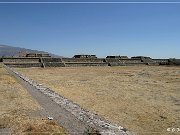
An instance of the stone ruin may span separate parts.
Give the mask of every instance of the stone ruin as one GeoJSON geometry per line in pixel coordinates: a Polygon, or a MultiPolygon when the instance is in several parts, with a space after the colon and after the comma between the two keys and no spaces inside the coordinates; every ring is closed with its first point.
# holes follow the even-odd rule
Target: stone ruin
{"type": "Polygon", "coordinates": [[[72,58],[54,58],[49,56],[51,55],[47,54],[28,53],[24,56],[26,57],[6,57],[0,58],[0,62],[2,62],[6,65],[12,67],[58,67],[70,67],[89,66],[121,66],[140,65],[180,65],[180,59],[153,59],[149,57],[143,56],[138,56],[129,58],[126,56],[108,56],[105,58],[97,58],[96,55],[74,55],[74,57],[72,58]]]}
{"type": "Polygon", "coordinates": [[[52,57],[47,53],[27,53],[26,52],[25,57],[52,57]]]}
{"type": "Polygon", "coordinates": [[[105,57],[108,59],[128,59],[128,57],[126,56],[119,56],[121,55],[117,56],[112,55],[110,56],[105,57]]]}
{"type": "Polygon", "coordinates": [[[82,54],[84,55],[74,55],[73,59],[74,58],[97,58],[96,55],[86,55],[82,54]]]}

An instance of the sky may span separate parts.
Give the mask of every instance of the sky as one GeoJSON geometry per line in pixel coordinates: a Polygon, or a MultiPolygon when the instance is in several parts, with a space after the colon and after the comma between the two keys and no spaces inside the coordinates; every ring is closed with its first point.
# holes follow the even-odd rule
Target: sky
{"type": "MultiPolygon", "coordinates": [[[[76,54],[95,54],[99,57],[105,57],[108,55],[125,55],[129,57],[136,56],[149,56],[153,58],[180,58],[180,6],[180,0],[114,0],[114,2],[144,2],[144,3],[0,3],[0,44],[3,44],[20,47],[45,51],[67,57],[72,57],[76,54]],[[146,1],[161,2],[179,2],[179,3],[145,3],[146,1]]],[[[85,0],[82,2],[98,2],[95,0],[85,0]]],[[[66,2],[75,2],[78,0],[63,0],[66,2]]],[[[112,2],[109,0],[97,0],[100,2],[112,2]]],[[[4,0],[6,2],[15,2],[18,0],[4,0]]],[[[50,0],[39,0],[39,2],[46,2],[50,0]]],[[[25,0],[33,2],[34,0],[25,0]]],[[[57,2],[61,0],[53,0],[57,2]]],[[[4,1],[0,0],[0,2],[4,1]]]]}

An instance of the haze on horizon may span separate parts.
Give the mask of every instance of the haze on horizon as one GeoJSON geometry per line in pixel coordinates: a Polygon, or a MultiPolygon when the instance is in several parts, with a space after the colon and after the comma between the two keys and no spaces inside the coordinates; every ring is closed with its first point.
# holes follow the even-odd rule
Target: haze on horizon
{"type": "MultiPolygon", "coordinates": [[[[55,3],[57,4],[49,3],[34,3],[30,4],[26,3],[17,4],[13,3],[9,4],[5,3],[0,3],[0,44],[15,46],[25,48],[45,51],[67,57],[71,57],[76,54],[95,54],[99,57],[105,57],[108,55],[116,55],[139,56],[137,55],[149,56],[153,58],[180,58],[180,7],[180,3],[169,3],[163,4],[153,3],[149,4],[145,3],[138,4],[128,3],[124,4],[120,3],[112,3],[106,4],[101,3],[97,4],[78,3],[55,3]]],[[[169,1],[167,0],[158,0],[161,1],[169,1]]],[[[126,0],[127,2],[131,0],[126,0]]]]}

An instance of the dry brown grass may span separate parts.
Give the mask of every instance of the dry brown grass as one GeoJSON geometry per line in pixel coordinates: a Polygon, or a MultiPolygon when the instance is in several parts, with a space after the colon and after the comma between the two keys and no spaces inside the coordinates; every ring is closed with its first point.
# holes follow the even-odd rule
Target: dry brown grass
{"type": "Polygon", "coordinates": [[[41,111],[42,108],[39,105],[27,92],[13,77],[9,75],[5,69],[0,64],[0,129],[5,128],[10,128],[11,130],[11,134],[15,134],[19,135],[24,134],[32,134],[30,135],[47,133],[60,132],[65,135],[65,132],[63,128],[58,126],[56,123],[45,118],[37,115],[33,116],[32,114],[38,111],[41,111]]]}
{"type": "Polygon", "coordinates": [[[179,106],[180,98],[180,67],[169,67],[147,66],[128,66],[126,67],[80,67],[58,68],[45,68],[17,69],[21,72],[31,78],[51,88],[60,94],[66,97],[79,104],[83,107],[94,112],[95,112],[111,121],[118,123],[118,124],[127,128],[131,131],[141,134],[151,135],[154,134],[162,135],[169,134],[166,130],[170,127],[178,127],[180,124],[180,116],[179,114],[180,110],[179,106]]]}

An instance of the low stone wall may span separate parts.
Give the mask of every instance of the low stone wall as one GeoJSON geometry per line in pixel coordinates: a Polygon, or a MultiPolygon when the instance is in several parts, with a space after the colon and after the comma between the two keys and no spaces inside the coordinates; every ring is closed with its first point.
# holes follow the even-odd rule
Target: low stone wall
{"type": "Polygon", "coordinates": [[[64,64],[66,65],[64,66],[69,67],[74,67],[87,66],[108,66],[108,63],[97,63],[93,62],[95,63],[91,62],[92,63],[88,62],[90,63],[86,62],[69,62],[64,64]]]}
{"type": "Polygon", "coordinates": [[[142,62],[141,59],[109,59],[107,58],[106,60],[109,64],[109,66],[122,66],[137,65],[142,65],[143,63],[143,65],[147,63],[142,62]]]}
{"type": "Polygon", "coordinates": [[[137,63],[142,62],[141,59],[117,59],[109,58],[111,59],[107,58],[106,57],[106,61],[109,62],[118,62],[131,63],[137,63]]]}
{"type": "Polygon", "coordinates": [[[151,65],[179,65],[180,61],[179,59],[146,59],[138,58],[124,59],[118,58],[105,58],[107,59],[99,58],[0,58],[0,62],[4,62],[3,63],[12,67],[34,67],[63,67],[68,66],[66,67],[72,66],[70,67],[85,66],[120,66],[137,65],[144,65],[142,64],[151,65]]]}
{"type": "Polygon", "coordinates": [[[60,58],[41,58],[44,63],[47,62],[62,62],[62,59],[60,58]]]}
{"type": "Polygon", "coordinates": [[[159,65],[159,63],[154,62],[151,58],[147,59],[149,58],[145,59],[147,58],[141,58],[141,60],[142,62],[147,64],[148,65],[159,65]]]}
{"type": "Polygon", "coordinates": [[[169,59],[168,61],[169,65],[173,65],[180,66],[180,59],[169,59]]]}
{"type": "Polygon", "coordinates": [[[119,59],[115,58],[106,58],[106,61],[109,62],[119,62],[119,59]]]}
{"type": "Polygon", "coordinates": [[[127,63],[115,62],[111,62],[107,65],[112,66],[129,66],[142,65],[147,65],[147,64],[142,62],[138,63],[127,63]]]}
{"type": "Polygon", "coordinates": [[[2,58],[2,62],[6,65],[10,67],[24,68],[35,67],[42,67],[42,63],[40,63],[40,59],[38,58],[2,58]]]}
{"type": "Polygon", "coordinates": [[[42,63],[3,63],[6,65],[10,67],[20,68],[24,68],[35,67],[42,67],[42,63]]]}
{"type": "Polygon", "coordinates": [[[168,59],[152,59],[154,62],[159,64],[160,65],[169,65],[168,59]]]}
{"type": "Polygon", "coordinates": [[[43,65],[43,67],[65,67],[65,64],[63,63],[61,58],[41,58],[41,62],[43,65]]]}
{"type": "Polygon", "coordinates": [[[142,63],[142,61],[137,59],[119,59],[119,63],[138,63],[136,64],[142,63]]]}
{"type": "Polygon", "coordinates": [[[9,62],[18,63],[37,63],[41,60],[38,58],[2,58],[2,61],[5,63],[11,63],[9,62]]]}
{"type": "Polygon", "coordinates": [[[43,63],[44,67],[65,67],[65,64],[61,62],[45,62],[43,63]]]}
{"type": "Polygon", "coordinates": [[[66,63],[67,62],[105,62],[105,59],[97,58],[98,59],[94,58],[62,58],[62,61],[66,63]]]}

